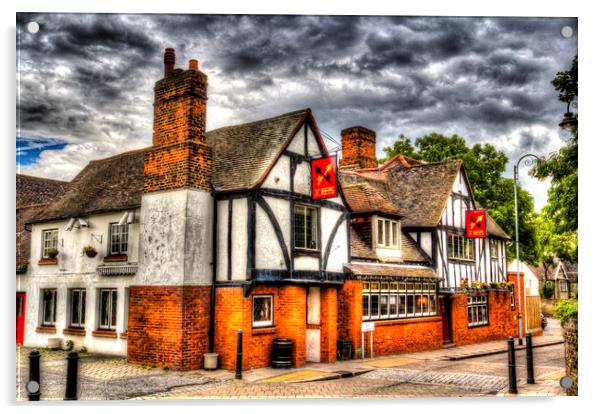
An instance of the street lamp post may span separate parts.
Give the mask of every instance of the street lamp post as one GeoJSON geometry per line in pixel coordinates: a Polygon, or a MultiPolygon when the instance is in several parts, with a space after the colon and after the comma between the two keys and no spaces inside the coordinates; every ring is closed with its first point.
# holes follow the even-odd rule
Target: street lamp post
{"type": "Polygon", "coordinates": [[[518,218],[518,201],[517,190],[519,175],[519,166],[522,160],[526,158],[525,163],[526,166],[532,165],[535,161],[535,160],[540,158],[533,154],[524,154],[514,166],[514,193],[515,215],[515,240],[516,252],[517,274],[517,280],[518,312],[518,344],[522,345],[523,341],[522,328],[522,317],[521,300],[520,269],[519,233],[518,218]]]}

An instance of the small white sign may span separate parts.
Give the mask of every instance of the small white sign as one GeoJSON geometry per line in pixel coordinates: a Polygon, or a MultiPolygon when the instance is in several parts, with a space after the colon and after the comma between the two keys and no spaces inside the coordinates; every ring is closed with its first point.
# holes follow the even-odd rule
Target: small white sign
{"type": "Polygon", "coordinates": [[[362,325],[362,332],[373,332],[374,330],[375,325],[374,322],[363,322],[362,325]]]}

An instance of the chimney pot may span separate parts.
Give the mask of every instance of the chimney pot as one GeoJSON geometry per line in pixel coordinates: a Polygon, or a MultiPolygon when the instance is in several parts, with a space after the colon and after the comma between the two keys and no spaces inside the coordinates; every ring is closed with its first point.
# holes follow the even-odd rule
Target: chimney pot
{"type": "Polygon", "coordinates": [[[198,60],[194,59],[190,59],[189,62],[189,69],[192,70],[198,70],[198,60]]]}
{"type": "Polygon", "coordinates": [[[165,49],[164,58],[164,63],[165,67],[164,72],[164,76],[167,77],[173,70],[175,66],[175,50],[172,48],[167,48],[165,49]]]}

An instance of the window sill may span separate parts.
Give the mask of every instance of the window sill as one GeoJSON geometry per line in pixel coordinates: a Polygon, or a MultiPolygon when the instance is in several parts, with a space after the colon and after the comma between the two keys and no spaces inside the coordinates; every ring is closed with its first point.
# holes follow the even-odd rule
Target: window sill
{"type": "Polygon", "coordinates": [[[56,258],[43,258],[38,261],[38,265],[57,265],[58,263],[58,259],[56,258]]]}
{"type": "Polygon", "coordinates": [[[375,327],[397,325],[419,323],[438,322],[442,320],[441,316],[426,316],[422,317],[418,317],[400,319],[380,320],[373,320],[369,322],[375,322],[375,327]]]}
{"type": "Polygon", "coordinates": [[[319,250],[298,248],[295,248],[293,255],[294,257],[305,256],[316,257],[320,257],[321,253],[319,250]]]}
{"type": "Polygon", "coordinates": [[[36,332],[41,333],[50,333],[55,334],[56,332],[56,327],[52,326],[39,326],[36,328],[36,332]]]}
{"type": "Polygon", "coordinates": [[[453,262],[468,264],[475,264],[475,259],[468,259],[456,258],[448,257],[448,261],[453,262]]]}
{"type": "Polygon", "coordinates": [[[306,329],[321,329],[321,325],[319,324],[307,324],[306,327],[306,329]]]}
{"type": "Polygon", "coordinates": [[[484,324],[472,325],[468,325],[468,328],[471,329],[485,327],[489,327],[490,324],[488,323],[484,324]]]}
{"type": "Polygon", "coordinates": [[[125,332],[121,332],[119,336],[122,339],[127,339],[128,337],[128,333],[126,330],[125,332]]]}
{"type": "Polygon", "coordinates": [[[117,338],[117,334],[115,331],[95,330],[96,331],[92,331],[92,336],[100,337],[117,338]]]}
{"type": "Polygon", "coordinates": [[[104,257],[104,262],[127,262],[128,260],[128,256],[126,255],[109,255],[104,257]]]}
{"type": "Polygon", "coordinates": [[[63,330],[63,334],[67,335],[80,336],[85,336],[86,334],[85,329],[81,328],[64,328],[63,330]]]}
{"type": "Polygon", "coordinates": [[[269,327],[253,327],[251,335],[253,336],[258,335],[262,335],[275,334],[277,333],[277,329],[274,325],[269,327]]]}

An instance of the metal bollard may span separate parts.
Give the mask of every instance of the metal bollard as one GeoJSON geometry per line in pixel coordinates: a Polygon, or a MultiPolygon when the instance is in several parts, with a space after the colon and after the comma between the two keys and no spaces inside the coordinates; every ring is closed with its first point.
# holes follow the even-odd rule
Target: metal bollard
{"type": "Polygon", "coordinates": [[[68,364],[67,367],[67,383],[65,395],[64,400],[77,400],[78,367],[79,356],[76,351],[70,351],[67,357],[68,364]]]}
{"type": "Polygon", "coordinates": [[[507,340],[508,346],[508,358],[509,380],[509,387],[508,392],[515,394],[517,393],[516,366],[515,358],[514,339],[512,336],[509,336],[507,340]]]}
{"type": "Polygon", "coordinates": [[[526,332],[526,350],[527,372],[527,384],[535,384],[534,375],[533,356],[532,341],[532,337],[530,332],[526,332]]]}
{"type": "Polygon", "coordinates": [[[237,345],[236,364],[236,368],[235,379],[242,379],[242,330],[238,330],[237,335],[237,345]]]}
{"type": "Polygon", "coordinates": [[[40,401],[41,392],[40,391],[40,353],[36,348],[29,353],[29,381],[26,385],[26,389],[28,394],[28,401],[40,401]]]}

